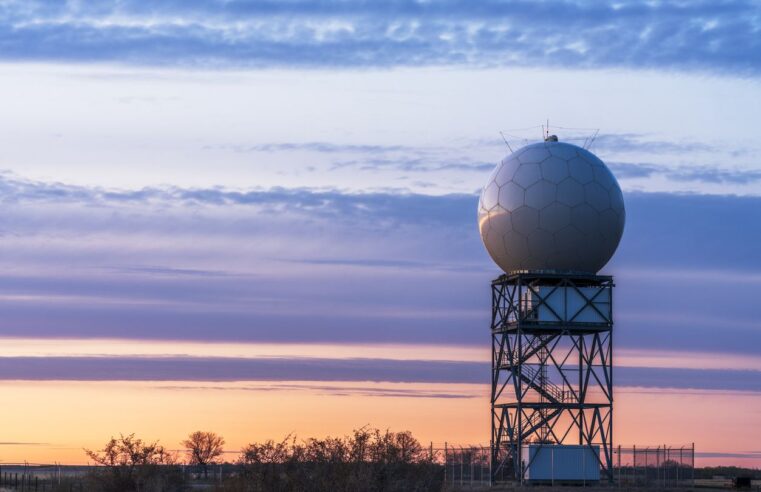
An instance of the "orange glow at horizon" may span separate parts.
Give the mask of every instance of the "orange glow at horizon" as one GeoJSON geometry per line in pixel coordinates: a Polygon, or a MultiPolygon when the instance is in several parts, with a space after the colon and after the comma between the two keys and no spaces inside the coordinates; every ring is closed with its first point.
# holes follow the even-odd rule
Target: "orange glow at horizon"
{"type": "MultiPolygon", "coordinates": [[[[5,401],[13,403],[4,407],[4,445],[0,445],[0,464],[17,462],[81,464],[87,462],[83,448],[98,449],[112,436],[133,433],[146,440],[158,440],[171,449],[177,449],[181,440],[194,430],[211,430],[222,434],[227,441],[228,459],[234,460],[236,451],[249,442],[283,438],[290,433],[301,438],[348,434],[354,429],[368,425],[382,429],[409,430],[425,444],[487,444],[489,434],[487,385],[456,384],[304,382],[294,381],[273,383],[253,382],[218,383],[176,382],[55,382],[4,381],[0,385],[5,401]]],[[[710,391],[678,391],[637,388],[619,388],[616,394],[614,443],[624,445],[682,445],[695,441],[697,452],[746,452],[757,448],[757,436],[747,430],[761,428],[761,395],[710,391]],[[733,419],[726,419],[727,400],[732,401],[733,419]]],[[[761,465],[761,459],[697,458],[698,466],[717,464],[761,465]]]]}

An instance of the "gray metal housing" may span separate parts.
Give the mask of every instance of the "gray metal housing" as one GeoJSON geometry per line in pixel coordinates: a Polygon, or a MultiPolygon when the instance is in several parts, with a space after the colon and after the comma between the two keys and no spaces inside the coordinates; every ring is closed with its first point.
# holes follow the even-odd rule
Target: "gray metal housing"
{"type": "Polygon", "coordinates": [[[529,483],[560,484],[588,484],[600,481],[600,450],[599,446],[569,445],[556,445],[546,446],[535,444],[530,444],[522,447],[522,463],[526,466],[525,473],[525,478],[529,483]]]}

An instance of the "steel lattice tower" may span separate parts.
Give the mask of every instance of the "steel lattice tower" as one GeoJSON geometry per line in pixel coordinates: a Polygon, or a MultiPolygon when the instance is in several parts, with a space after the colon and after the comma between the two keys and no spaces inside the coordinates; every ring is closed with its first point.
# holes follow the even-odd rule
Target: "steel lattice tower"
{"type": "Polygon", "coordinates": [[[612,290],[614,285],[612,277],[584,274],[522,271],[501,276],[492,282],[492,322],[491,451],[492,480],[523,479],[526,468],[532,463],[524,463],[522,451],[527,444],[550,446],[557,444],[574,444],[586,446],[600,453],[595,455],[602,469],[602,476],[612,481],[613,380],[612,375],[612,290]]]}

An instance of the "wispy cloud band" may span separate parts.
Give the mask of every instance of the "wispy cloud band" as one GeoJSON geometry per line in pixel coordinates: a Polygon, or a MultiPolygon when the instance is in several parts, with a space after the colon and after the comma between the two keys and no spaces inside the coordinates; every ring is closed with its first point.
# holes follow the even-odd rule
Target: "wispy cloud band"
{"type": "Polygon", "coordinates": [[[375,67],[462,64],[487,66],[530,65],[589,67],[659,67],[755,74],[761,69],[758,4],[752,1],[734,0],[673,3],[550,1],[541,2],[488,0],[480,3],[462,0],[369,2],[359,0],[337,1],[228,1],[178,2],[170,1],[68,2],[14,1],[4,3],[0,36],[4,60],[110,61],[152,65],[229,66],[375,67]]]}
{"type": "MultiPolygon", "coordinates": [[[[356,382],[488,384],[489,374],[488,362],[373,359],[287,358],[140,357],[1,357],[0,362],[0,380],[116,381],[168,381],[213,382],[248,381],[273,382],[298,381],[327,382],[356,382]]],[[[620,367],[615,370],[617,383],[620,387],[676,388],[681,389],[761,392],[761,372],[753,370],[620,367]]],[[[451,394],[440,395],[427,389],[422,395],[435,398],[452,398],[451,394]]],[[[404,392],[377,394],[377,396],[410,396],[404,392]]],[[[293,389],[276,385],[265,389],[293,389]]],[[[352,388],[345,388],[346,393],[352,392],[352,388]]]]}

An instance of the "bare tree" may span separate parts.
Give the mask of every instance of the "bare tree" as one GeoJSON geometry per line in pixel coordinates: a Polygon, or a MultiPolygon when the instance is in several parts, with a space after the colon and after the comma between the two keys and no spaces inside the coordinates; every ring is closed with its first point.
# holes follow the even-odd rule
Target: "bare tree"
{"type": "Polygon", "coordinates": [[[190,465],[198,465],[202,467],[204,472],[204,477],[208,477],[208,473],[207,469],[208,465],[216,463],[218,457],[222,455],[224,451],[223,448],[225,441],[223,437],[213,432],[196,431],[190,434],[187,439],[181,443],[187,450],[190,465]]]}
{"type": "Polygon", "coordinates": [[[85,449],[87,456],[97,464],[101,466],[91,473],[89,478],[94,482],[87,489],[108,492],[162,490],[177,490],[182,488],[182,478],[175,469],[176,457],[157,442],[146,442],[138,438],[134,434],[122,435],[117,439],[112,437],[101,450],[96,451],[85,449]]]}
{"type": "Polygon", "coordinates": [[[291,435],[280,441],[269,440],[263,443],[251,443],[241,450],[238,472],[227,479],[220,490],[231,492],[280,490],[285,491],[353,491],[357,490],[394,492],[442,490],[444,471],[442,466],[427,457],[417,439],[408,431],[399,432],[383,431],[366,426],[355,430],[352,435],[344,437],[311,438],[299,441],[291,435]]]}
{"type": "Polygon", "coordinates": [[[413,463],[417,462],[421,459],[422,447],[418,440],[414,437],[410,431],[402,431],[400,432],[392,433],[394,443],[396,450],[396,456],[397,460],[403,463],[413,463]]]}

